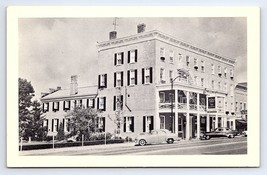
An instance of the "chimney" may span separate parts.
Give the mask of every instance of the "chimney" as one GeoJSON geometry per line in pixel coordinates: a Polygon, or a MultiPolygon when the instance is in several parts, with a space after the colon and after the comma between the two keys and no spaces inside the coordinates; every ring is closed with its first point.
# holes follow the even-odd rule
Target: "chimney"
{"type": "Polygon", "coordinates": [[[140,33],[145,32],[146,25],[143,23],[138,25],[137,26],[137,32],[140,33]]]}
{"type": "Polygon", "coordinates": [[[58,85],[57,90],[61,90],[61,87],[59,86],[58,85]]]}
{"type": "Polygon", "coordinates": [[[111,31],[109,34],[109,36],[110,40],[118,38],[117,37],[117,32],[115,31],[111,31]]]}
{"type": "Polygon", "coordinates": [[[72,75],[71,78],[70,91],[70,95],[74,95],[78,93],[78,85],[77,80],[78,76],[76,75],[72,75]]]}

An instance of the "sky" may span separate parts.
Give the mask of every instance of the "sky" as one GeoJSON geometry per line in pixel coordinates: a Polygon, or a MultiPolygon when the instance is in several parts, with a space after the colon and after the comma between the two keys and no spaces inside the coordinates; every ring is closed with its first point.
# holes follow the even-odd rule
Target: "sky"
{"type": "MultiPolygon", "coordinates": [[[[114,30],[113,22],[115,18],[21,18],[19,21],[19,77],[24,78],[31,82],[35,90],[35,98],[39,99],[42,92],[48,92],[48,88],[55,88],[60,85],[63,89],[68,89],[70,85],[70,79],[71,75],[78,75],[78,84],[80,87],[85,86],[97,85],[97,50],[96,43],[109,40],[109,32],[114,30]]],[[[118,18],[116,29],[118,38],[136,34],[138,24],[142,23],[146,23],[146,31],[158,30],[175,38],[226,57],[236,59],[235,72],[236,82],[247,82],[247,25],[246,18],[223,18],[217,17],[215,18],[118,18]]]]}

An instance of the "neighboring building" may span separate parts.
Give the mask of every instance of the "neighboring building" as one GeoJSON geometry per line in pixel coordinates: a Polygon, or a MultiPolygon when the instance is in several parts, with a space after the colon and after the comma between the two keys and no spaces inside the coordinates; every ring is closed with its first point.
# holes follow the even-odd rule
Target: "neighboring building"
{"type": "Polygon", "coordinates": [[[241,130],[247,129],[247,94],[247,82],[243,82],[245,83],[238,83],[235,88],[235,103],[236,121],[236,129],[241,130]]]}
{"type": "Polygon", "coordinates": [[[106,118],[106,131],[113,133],[116,128],[116,126],[112,120],[119,114],[123,119],[123,125],[120,130],[122,136],[134,137],[141,132],[149,132],[153,129],[168,129],[175,133],[180,137],[186,139],[199,138],[201,132],[207,132],[223,126],[235,129],[235,125],[234,72],[235,60],[221,56],[206,50],[178,40],[170,36],[158,31],[145,32],[145,24],[138,25],[137,34],[121,38],[116,38],[116,31],[110,32],[110,40],[98,43],[98,64],[99,68],[98,87],[97,108],[101,111],[100,116],[106,118]]]}
{"type": "MultiPolygon", "coordinates": [[[[67,118],[66,115],[68,111],[73,109],[76,105],[87,107],[90,107],[95,109],[95,98],[97,94],[97,86],[83,87],[78,87],[77,76],[72,76],[71,78],[70,89],[63,89],[59,88],[56,90],[50,89],[50,93],[49,94],[45,94],[41,99],[41,101],[43,105],[43,115],[45,118],[43,125],[43,126],[47,128],[48,134],[49,135],[56,135],[59,128],[61,122],[63,124],[64,130],[67,134],[70,130],[67,124],[71,118],[67,118]]],[[[103,119],[98,119],[103,123],[104,123],[103,119]]],[[[104,125],[103,128],[105,128],[104,125]]]]}

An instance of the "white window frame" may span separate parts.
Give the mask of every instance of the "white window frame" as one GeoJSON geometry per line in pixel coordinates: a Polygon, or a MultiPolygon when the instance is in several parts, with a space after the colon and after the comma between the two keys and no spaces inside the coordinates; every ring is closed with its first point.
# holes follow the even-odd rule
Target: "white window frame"
{"type": "Polygon", "coordinates": [[[221,66],[219,64],[218,67],[218,74],[222,74],[221,66]]]}
{"type": "Polygon", "coordinates": [[[136,55],[134,54],[136,54],[136,50],[131,50],[130,53],[130,63],[135,63],[135,59],[136,55]]]}
{"type": "Polygon", "coordinates": [[[150,75],[151,77],[150,72],[150,68],[145,68],[144,72],[145,76],[144,74],[145,78],[144,76],[145,82],[145,84],[149,84],[150,82],[150,75]]]}
{"type": "Polygon", "coordinates": [[[194,58],[194,66],[198,66],[198,59],[196,58],[194,58]]]}
{"type": "Polygon", "coordinates": [[[165,81],[166,81],[166,77],[165,70],[164,68],[160,68],[160,82],[165,81]]]}
{"type": "Polygon", "coordinates": [[[105,78],[105,74],[101,74],[103,75],[100,75],[100,86],[103,87],[106,85],[105,78]]]}
{"type": "Polygon", "coordinates": [[[227,78],[227,67],[225,67],[224,70],[224,77],[227,78]]]}
{"type": "Polygon", "coordinates": [[[134,132],[129,129],[131,128],[130,125],[132,125],[132,118],[134,121],[134,116],[126,116],[126,122],[125,120],[126,124],[125,122],[126,126],[126,132],[129,133],[134,132]]]}
{"type": "Polygon", "coordinates": [[[121,53],[117,53],[117,56],[116,65],[122,65],[122,58],[123,52],[119,52],[121,53]]]}
{"type": "Polygon", "coordinates": [[[180,53],[179,52],[178,57],[179,62],[182,62],[183,58],[182,54],[180,53]]]}
{"type": "Polygon", "coordinates": [[[130,86],[136,85],[135,84],[135,78],[136,80],[135,74],[135,70],[130,70],[130,86]],[[133,82],[132,83],[132,81],[133,81],[133,82]]]}
{"type": "Polygon", "coordinates": [[[205,81],[204,78],[201,78],[201,87],[204,87],[205,82],[203,81],[205,81]]]}
{"type": "Polygon", "coordinates": [[[205,70],[205,61],[201,60],[201,72],[203,72],[204,74],[205,70]]]}
{"type": "Polygon", "coordinates": [[[88,107],[93,107],[93,101],[94,99],[93,98],[89,98],[88,101],[88,107]]]}
{"type": "Polygon", "coordinates": [[[174,64],[174,51],[172,50],[170,50],[170,63],[173,64],[174,64]]]}
{"type": "Polygon", "coordinates": [[[121,87],[121,80],[122,82],[121,77],[122,72],[116,72],[116,87],[121,87]]]}
{"type": "Polygon", "coordinates": [[[104,101],[104,97],[99,97],[99,106],[98,106],[100,110],[103,110],[105,106],[104,101]]]}
{"type": "MultiPolygon", "coordinates": [[[[160,50],[160,59],[161,57],[165,58],[165,48],[161,47],[160,50]]],[[[164,61],[163,59],[162,61],[164,61]]]]}

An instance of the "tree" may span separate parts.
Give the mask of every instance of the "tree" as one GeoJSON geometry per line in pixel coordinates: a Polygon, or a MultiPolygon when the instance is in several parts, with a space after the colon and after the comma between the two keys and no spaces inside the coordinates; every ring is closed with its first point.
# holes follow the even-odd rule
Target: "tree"
{"type": "Polygon", "coordinates": [[[91,108],[86,108],[82,106],[83,107],[75,106],[73,110],[68,112],[66,116],[66,117],[70,117],[70,121],[68,124],[69,127],[71,131],[71,134],[69,135],[73,136],[78,134],[80,136],[83,134],[85,136],[85,140],[89,140],[90,133],[96,132],[98,130],[96,129],[98,116],[97,113],[98,112],[91,108]]]}
{"type": "Polygon", "coordinates": [[[59,129],[57,135],[56,134],[56,139],[60,141],[65,139],[64,127],[62,121],[59,126],[59,129]]]}
{"type": "Polygon", "coordinates": [[[32,103],[32,101],[31,100],[34,95],[34,89],[30,82],[29,82],[25,79],[20,78],[18,79],[19,87],[19,99],[18,103],[19,107],[19,135],[21,138],[24,134],[28,124],[30,123],[30,113],[29,108],[31,107],[32,103]]]}

